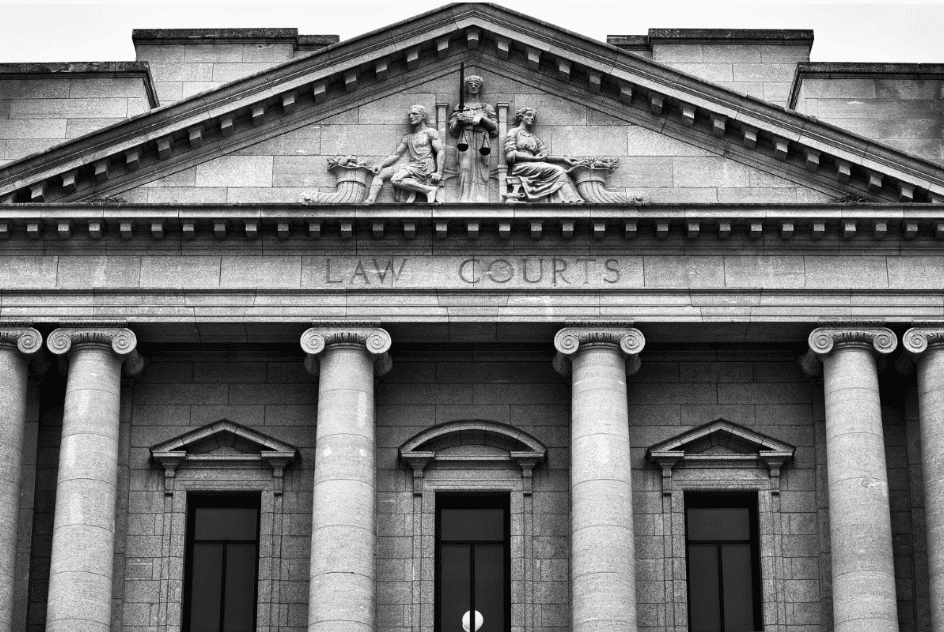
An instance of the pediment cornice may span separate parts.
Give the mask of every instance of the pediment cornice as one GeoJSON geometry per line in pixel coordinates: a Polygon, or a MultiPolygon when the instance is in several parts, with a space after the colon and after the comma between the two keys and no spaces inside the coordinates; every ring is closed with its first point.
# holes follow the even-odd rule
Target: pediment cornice
{"type": "Polygon", "coordinates": [[[431,67],[453,66],[470,54],[526,72],[547,85],[580,94],[588,105],[621,111],[628,120],[642,119],[652,128],[701,143],[714,143],[717,151],[736,160],[760,162],[763,168],[788,171],[794,179],[806,178],[819,189],[865,193],[870,200],[904,202],[944,202],[944,168],[812,118],[721,87],[644,58],[493,5],[459,4],[438,9],[392,26],[332,46],[167,107],[150,112],[0,168],[0,202],[73,202],[127,189],[181,168],[180,162],[201,162],[330,115],[331,111],[369,95],[397,89],[430,73],[431,67]]]}

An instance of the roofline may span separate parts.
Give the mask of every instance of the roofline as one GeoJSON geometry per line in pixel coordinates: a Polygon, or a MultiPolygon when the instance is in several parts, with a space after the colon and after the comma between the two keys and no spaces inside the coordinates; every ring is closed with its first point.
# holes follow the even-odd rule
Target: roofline
{"type": "Polygon", "coordinates": [[[293,44],[296,50],[315,50],[340,42],[340,36],[332,34],[299,34],[297,28],[214,28],[210,29],[132,29],[132,42],[136,45],[142,43],[163,45],[168,44],[203,45],[234,43],[238,44],[283,42],[293,44]]]}
{"type": "Polygon", "coordinates": [[[484,21],[499,37],[539,51],[553,44],[554,54],[606,74],[616,83],[628,82],[644,94],[650,91],[736,121],[745,129],[755,128],[790,142],[800,142],[817,155],[821,150],[835,155],[838,160],[872,170],[929,191],[939,198],[944,190],[944,170],[935,162],[895,149],[804,114],[717,85],[683,71],[497,5],[470,3],[448,5],[294,59],[201,94],[60,145],[55,149],[0,166],[4,192],[9,194],[10,186],[21,189],[47,171],[64,170],[103,154],[112,147],[155,138],[199,123],[207,115],[240,108],[253,101],[269,98],[272,90],[291,90],[296,86],[321,81],[323,86],[346,67],[355,67],[370,59],[401,54],[484,21]],[[520,26],[523,20],[529,27],[525,33],[520,26]]]}
{"type": "Polygon", "coordinates": [[[797,45],[812,44],[814,39],[814,31],[809,29],[674,29],[654,28],[648,30],[648,38],[650,42],[669,43],[675,42],[684,43],[745,43],[749,42],[768,43],[775,43],[797,45]]]}
{"type": "Polygon", "coordinates": [[[144,61],[127,62],[106,61],[108,62],[38,62],[0,63],[0,80],[7,79],[34,79],[45,76],[95,77],[110,76],[115,78],[124,77],[139,78],[143,80],[146,93],[151,110],[160,107],[159,99],[155,88],[153,79],[148,62],[144,61]]]}
{"type": "Polygon", "coordinates": [[[788,108],[795,109],[803,79],[808,77],[833,78],[887,78],[891,77],[919,79],[944,79],[944,63],[892,63],[870,62],[865,63],[857,62],[801,62],[797,64],[788,99],[788,108]]]}

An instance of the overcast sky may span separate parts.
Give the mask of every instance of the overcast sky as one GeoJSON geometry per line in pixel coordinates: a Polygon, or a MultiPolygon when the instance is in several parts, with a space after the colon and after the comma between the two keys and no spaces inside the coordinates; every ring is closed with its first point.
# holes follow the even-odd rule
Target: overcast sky
{"type": "MultiPolygon", "coordinates": [[[[785,4],[783,0],[756,3],[707,1],[703,2],[648,1],[637,4],[582,4],[581,0],[563,3],[534,0],[509,0],[498,4],[603,41],[607,34],[645,34],[649,28],[803,28],[815,30],[812,61],[868,61],[944,63],[944,4],[871,4],[851,3],[785,4]]],[[[302,5],[264,5],[236,2],[225,5],[198,0],[172,3],[69,4],[14,4],[0,0],[0,62],[47,61],[113,61],[134,59],[130,30],[137,28],[286,27],[304,34],[336,34],[347,39],[440,6],[440,2],[413,1],[396,4],[364,5],[317,1],[302,5]]]]}

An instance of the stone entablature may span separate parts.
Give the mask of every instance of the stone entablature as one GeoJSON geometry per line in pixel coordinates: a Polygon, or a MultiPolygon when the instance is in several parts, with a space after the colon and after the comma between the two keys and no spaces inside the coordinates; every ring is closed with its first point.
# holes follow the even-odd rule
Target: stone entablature
{"type": "Polygon", "coordinates": [[[147,117],[120,124],[59,147],[39,158],[25,158],[0,171],[0,202],[65,202],[117,194],[185,167],[331,116],[359,97],[377,98],[423,78],[412,71],[476,51],[527,79],[544,70],[540,80],[578,99],[589,93],[603,95],[598,107],[651,128],[655,116],[663,133],[717,145],[718,152],[738,161],[760,164],[775,171],[784,171],[838,193],[864,192],[878,199],[923,202],[944,197],[944,181],[937,166],[758,100],[752,100],[633,55],[613,57],[613,49],[532,22],[526,30],[499,7],[460,5],[444,9],[402,26],[397,51],[380,55],[362,53],[377,36],[367,36],[327,48],[327,52],[289,61],[269,71],[228,84],[195,102],[188,99],[147,117]]]}

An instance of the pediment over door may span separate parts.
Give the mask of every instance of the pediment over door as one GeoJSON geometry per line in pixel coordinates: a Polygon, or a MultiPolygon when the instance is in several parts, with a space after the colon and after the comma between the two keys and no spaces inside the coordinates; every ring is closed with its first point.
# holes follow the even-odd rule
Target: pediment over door
{"type": "MultiPolygon", "coordinates": [[[[603,160],[582,197],[589,203],[635,204],[650,189],[763,189],[772,201],[818,201],[851,195],[874,201],[944,202],[944,174],[939,166],[777,106],[733,92],[651,61],[493,5],[463,4],[446,7],[342,43],[9,164],[0,169],[0,202],[73,202],[115,197],[140,202],[194,202],[287,201],[279,195],[311,193],[310,199],[336,205],[359,201],[346,190],[357,191],[372,174],[356,172],[358,163],[381,160],[394,149],[406,131],[406,108],[423,104],[438,132],[459,101],[459,64],[485,78],[482,99],[496,110],[498,148],[516,110],[527,104],[539,109],[535,132],[555,154],[621,160],[618,170],[603,160]],[[328,169],[327,159],[337,156],[346,162],[328,169]],[[299,154],[292,143],[300,143],[312,153],[299,154]],[[277,152],[287,142],[294,147],[291,154],[277,152]],[[732,186],[699,186],[719,180],[732,186]]],[[[519,189],[495,176],[489,201],[499,203],[519,189]]],[[[503,174],[500,150],[488,163],[488,171],[503,174]]],[[[711,200],[674,199],[680,201],[734,201],[726,190],[711,200]]]]}
{"type": "Polygon", "coordinates": [[[267,466],[271,468],[275,484],[275,494],[281,494],[284,469],[298,458],[298,449],[291,445],[259,432],[226,419],[222,419],[152,446],[150,450],[153,462],[162,466],[165,474],[165,493],[173,493],[177,470],[183,466],[209,468],[230,468],[267,466]]]}
{"type": "Polygon", "coordinates": [[[531,435],[508,424],[484,420],[456,420],[426,429],[405,442],[399,449],[400,460],[410,466],[414,473],[414,493],[422,493],[424,472],[430,464],[447,464],[454,467],[466,467],[473,468],[501,464],[517,465],[521,470],[524,494],[530,494],[533,468],[546,459],[547,449],[541,442],[531,435]]]}
{"type": "Polygon", "coordinates": [[[661,467],[663,476],[663,490],[666,494],[672,490],[671,481],[673,469],[679,466],[694,467],[749,467],[762,466],[768,468],[771,479],[771,491],[779,494],[779,481],[781,467],[792,460],[796,448],[790,444],[721,418],[653,445],[647,451],[647,459],[661,467]]]}

